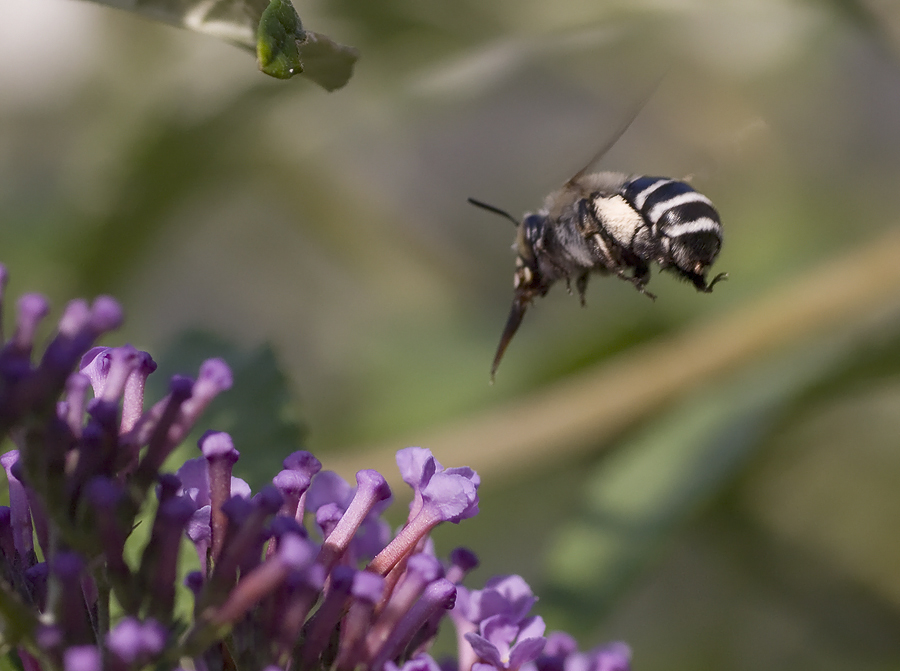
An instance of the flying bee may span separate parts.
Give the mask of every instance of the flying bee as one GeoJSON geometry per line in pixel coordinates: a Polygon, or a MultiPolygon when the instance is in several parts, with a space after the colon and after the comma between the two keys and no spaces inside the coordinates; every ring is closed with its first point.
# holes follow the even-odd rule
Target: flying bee
{"type": "Polygon", "coordinates": [[[692,284],[699,291],[707,293],[728,274],[720,273],[707,283],[706,277],[721,248],[722,228],[718,213],[709,199],[683,181],[666,178],[611,172],[588,173],[589,168],[607,152],[631,123],[633,117],[586,166],[545,199],[543,208],[535,213],[527,213],[520,222],[506,211],[471,198],[470,203],[510,219],[517,228],[514,248],[517,253],[514,277],[514,298],[491,368],[492,382],[505,351],[520,325],[527,309],[536,297],[545,296],[555,282],[563,279],[570,288],[573,280],[583,307],[589,274],[614,275],[631,283],[641,293],[656,299],[646,288],[652,262],[692,284]]]}

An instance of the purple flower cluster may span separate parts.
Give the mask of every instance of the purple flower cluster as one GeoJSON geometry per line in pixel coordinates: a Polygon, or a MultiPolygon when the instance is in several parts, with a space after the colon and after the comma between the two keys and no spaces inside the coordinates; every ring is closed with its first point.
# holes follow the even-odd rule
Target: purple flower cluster
{"type": "MultiPolygon", "coordinates": [[[[457,548],[444,563],[435,556],[429,534],[441,522],[457,523],[477,514],[479,477],[471,468],[444,468],[425,448],[407,448],[396,454],[400,473],[414,493],[406,523],[395,534],[381,517],[392,496],[384,477],[372,470],[358,471],[354,488],[306,451],[290,454],[271,484],[255,494],[231,472],[240,455],[227,433],[209,431],[199,439],[200,457],[186,461],[175,474],[160,472],[167,457],[182,443],[212,399],[232,385],[227,364],[215,359],[204,362],[196,379],[174,376],[167,397],[145,409],[144,385],[156,366],[150,356],[128,345],[115,348],[92,347],[97,338],[120,325],[122,312],[115,300],[74,301],[66,307],[54,336],[37,362],[33,353],[35,334],[49,311],[45,298],[30,294],[19,299],[15,332],[0,347],[0,429],[17,447],[0,457],[7,475],[10,506],[0,506],[0,630],[9,653],[25,671],[76,671],[191,668],[206,671],[241,669],[439,671],[427,652],[445,615],[457,629],[459,671],[628,671],[630,652],[625,644],[614,644],[584,655],[565,633],[545,635],[543,619],[528,614],[537,599],[518,576],[495,578],[481,591],[469,591],[459,583],[478,563],[471,551],[457,548]],[[179,551],[185,537],[194,544],[201,568],[182,579],[194,604],[190,618],[179,614],[179,551]],[[148,539],[135,557],[125,547],[136,526],[144,525],[148,539]]],[[[7,272],[0,265],[0,304],[7,272]]]]}

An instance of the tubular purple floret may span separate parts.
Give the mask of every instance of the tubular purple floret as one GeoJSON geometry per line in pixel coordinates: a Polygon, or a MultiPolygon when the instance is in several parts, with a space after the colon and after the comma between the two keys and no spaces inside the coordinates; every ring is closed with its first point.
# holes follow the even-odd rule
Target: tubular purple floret
{"type": "Polygon", "coordinates": [[[281,586],[291,572],[304,570],[310,563],[314,554],[307,541],[297,536],[285,535],[281,541],[279,549],[272,559],[262,564],[240,580],[228,596],[227,600],[219,608],[204,614],[205,618],[217,624],[234,623],[264,598],[281,586]]]}
{"type": "Polygon", "coordinates": [[[418,601],[404,616],[394,628],[377,653],[372,657],[368,667],[376,671],[380,670],[386,662],[397,657],[406,647],[418,629],[435,613],[453,608],[456,594],[456,586],[448,580],[441,578],[429,584],[418,601]]]}
{"type": "Polygon", "coordinates": [[[245,524],[246,520],[249,518],[253,511],[253,504],[245,497],[238,495],[233,495],[227,501],[222,504],[222,509],[228,519],[230,528],[236,530],[245,524]]]}
{"type": "Polygon", "coordinates": [[[300,525],[293,516],[284,515],[279,511],[269,526],[269,530],[271,534],[271,539],[267,546],[265,556],[267,560],[277,551],[279,539],[286,534],[295,534],[308,539],[308,535],[305,528],[300,525]]]}
{"type": "MultiPolygon", "coordinates": [[[[82,301],[71,301],[67,306],[61,319],[58,334],[47,347],[41,360],[40,368],[44,376],[49,376],[47,384],[63,375],[68,376],[72,368],[89,348],[97,337],[118,326],[121,321],[121,310],[114,301],[119,317],[119,321],[108,319],[95,319],[95,308],[86,313],[86,304],[82,301]]],[[[100,310],[105,314],[108,310],[100,310]]]]}
{"type": "Polygon", "coordinates": [[[283,497],[274,485],[266,485],[258,494],[253,497],[252,502],[261,509],[262,513],[266,516],[270,516],[276,514],[280,508],[283,502],[283,497]]]}
{"type": "Polygon", "coordinates": [[[95,298],[91,306],[90,315],[90,325],[96,336],[119,328],[124,320],[124,315],[121,306],[118,301],[110,296],[102,295],[95,298]]]}
{"type": "Polygon", "coordinates": [[[369,564],[368,569],[384,576],[407,555],[414,551],[416,546],[437,524],[447,521],[457,523],[463,519],[473,516],[478,512],[477,474],[470,470],[463,472],[459,469],[437,469],[421,489],[422,502],[419,511],[384,549],[369,564]]]}
{"type": "Polygon", "coordinates": [[[16,552],[23,561],[29,561],[33,554],[33,536],[30,509],[24,486],[13,474],[12,469],[13,465],[17,463],[19,456],[19,450],[11,450],[0,456],[0,464],[5,469],[8,481],[11,516],[11,524],[16,552]]]}
{"type": "Polygon", "coordinates": [[[466,547],[458,547],[451,551],[449,556],[451,565],[447,572],[447,578],[458,584],[464,577],[467,574],[479,566],[479,560],[476,554],[466,547]]]}
{"type": "Polygon", "coordinates": [[[148,618],[144,623],[133,617],[125,617],[107,634],[106,641],[108,649],[126,664],[130,665],[136,663],[145,664],[162,651],[165,645],[167,634],[165,628],[152,618],[148,618]]]}
{"type": "MultiPolygon", "coordinates": [[[[253,569],[260,563],[261,550],[273,536],[271,525],[266,522],[274,515],[276,516],[283,503],[283,497],[273,485],[269,485],[252,498],[252,502],[255,507],[258,523],[255,527],[254,540],[239,562],[240,572],[244,574],[253,569]]],[[[266,552],[266,558],[271,557],[275,550],[275,543],[271,543],[272,553],[266,552]]]]}
{"type": "Polygon", "coordinates": [[[12,561],[16,554],[11,517],[11,509],[7,506],[0,506],[0,552],[7,563],[12,561]]]}
{"type": "Polygon", "coordinates": [[[300,655],[300,661],[298,667],[302,669],[312,669],[322,653],[328,645],[342,615],[353,585],[356,570],[350,567],[341,565],[336,567],[331,571],[329,588],[322,603],[316,613],[307,623],[304,628],[306,636],[300,655]]]}
{"type": "Polygon", "coordinates": [[[138,451],[143,442],[134,442],[143,437],[143,428],[147,430],[147,450],[138,467],[136,482],[149,485],[153,481],[166,458],[177,445],[181,443],[191,425],[179,425],[183,409],[190,398],[193,386],[188,382],[189,378],[174,375],[170,382],[170,392],[167,397],[153,407],[150,412],[140,419],[132,433],[121,441],[127,449],[132,451],[130,459],[136,459],[138,451]],[[146,417],[147,423],[143,425],[146,417]]]}
{"type": "Polygon", "coordinates": [[[49,313],[50,308],[48,300],[42,294],[30,293],[21,296],[17,302],[17,312],[16,329],[9,344],[22,354],[29,354],[33,348],[35,334],[40,323],[49,313]]]}
{"type": "Polygon", "coordinates": [[[442,522],[456,522],[460,519],[459,515],[465,511],[471,512],[473,508],[477,512],[478,495],[470,480],[462,476],[436,472],[423,491],[422,506],[418,513],[370,563],[366,569],[385,576],[407,555],[413,552],[420,541],[442,522]]]}
{"type": "Polygon", "coordinates": [[[204,457],[209,461],[221,459],[233,464],[239,460],[240,453],[235,448],[232,440],[229,434],[221,431],[207,430],[198,441],[198,445],[204,457]]]}
{"type": "Polygon", "coordinates": [[[233,584],[239,567],[245,565],[249,557],[255,554],[257,562],[267,536],[263,532],[267,519],[277,511],[281,503],[280,495],[274,487],[268,486],[250,502],[239,496],[233,496],[223,504],[222,509],[228,519],[228,526],[220,554],[214,568],[212,579],[217,590],[226,590],[233,584]]]}
{"type": "Polygon", "coordinates": [[[202,363],[193,389],[190,403],[186,405],[183,411],[187,418],[192,423],[218,394],[231,388],[233,381],[231,370],[222,359],[208,359],[202,363]]]}
{"type": "Polygon", "coordinates": [[[230,436],[223,432],[208,431],[198,440],[198,446],[207,461],[211,511],[210,523],[211,527],[212,553],[213,558],[217,559],[221,553],[225,537],[228,522],[221,506],[231,497],[231,488],[232,468],[239,458],[239,453],[234,447],[230,436]]]}
{"type": "Polygon", "coordinates": [[[52,579],[56,582],[59,596],[56,602],[55,620],[62,628],[66,635],[68,643],[77,643],[90,640],[91,632],[85,608],[84,597],[82,592],[81,575],[85,565],[84,561],[77,553],[66,551],[56,553],[49,563],[50,574],[52,579]]]}
{"type": "Polygon", "coordinates": [[[106,437],[116,442],[117,432],[116,421],[118,418],[118,403],[114,401],[101,398],[95,398],[88,402],[87,413],[91,421],[97,425],[108,436],[106,437]]]}
{"type": "Polygon", "coordinates": [[[194,511],[193,503],[188,498],[175,496],[160,504],[153,525],[150,539],[144,551],[139,571],[148,586],[144,596],[148,604],[146,613],[162,621],[169,621],[174,603],[178,556],[181,536],[187,523],[194,511]]]}
{"type": "MultiPolygon", "coordinates": [[[[479,562],[477,557],[469,548],[459,547],[451,551],[449,556],[450,564],[444,577],[455,584],[459,585],[467,574],[478,566],[479,562]]],[[[438,611],[429,619],[428,623],[417,632],[411,644],[412,654],[423,653],[428,650],[438,632],[439,626],[444,613],[438,611]]],[[[459,603],[463,592],[457,591],[457,603],[459,603]]]]}
{"type": "Polygon", "coordinates": [[[40,611],[46,610],[47,585],[49,573],[49,568],[47,562],[42,562],[34,565],[25,570],[24,575],[35,603],[40,611]]]}
{"type": "Polygon", "coordinates": [[[270,530],[274,538],[280,539],[282,535],[289,533],[297,535],[304,538],[308,537],[306,529],[299,524],[293,517],[277,514],[270,525],[270,530]]]}
{"type": "Polygon", "coordinates": [[[285,458],[282,463],[284,469],[298,471],[307,474],[310,478],[321,470],[322,466],[321,462],[311,453],[305,450],[301,450],[292,453],[285,458]]]}
{"type": "Polygon", "coordinates": [[[166,454],[183,441],[201,414],[218,394],[231,388],[232,382],[232,377],[230,369],[225,362],[220,359],[209,359],[201,364],[199,375],[192,388],[189,397],[184,400],[176,417],[169,428],[166,454]]]}
{"type": "MultiPolygon", "coordinates": [[[[96,397],[107,401],[116,402],[123,396],[126,382],[132,371],[136,369],[140,362],[139,352],[132,345],[125,345],[120,347],[108,348],[93,359],[92,364],[99,364],[99,374],[96,380],[92,377],[92,383],[96,397]]],[[[91,377],[90,369],[94,366],[89,366],[81,370],[91,377]]]]}
{"type": "Polygon", "coordinates": [[[199,595],[205,584],[205,577],[203,571],[191,571],[184,577],[184,584],[193,594],[195,598],[199,595]]]}
{"type": "Polygon", "coordinates": [[[158,484],[157,493],[157,497],[160,504],[161,504],[178,494],[182,486],[181,480],[177,475],[170,473],[161,473],[157,479],[158,484]]]}
{"type": "Polygon", "coordinates": [[[76,464],[74,472],[69,473],[65,479],[65,486],[66,494],[70,500],[76,500],[82,487],[93,477],[100,474],[98,470],[98,465],[101,461],[103,456],[104,442],[105,435],[101,425],[96,421],[88,421],[84,426],[74,452],[76,464]]]}
{"type": "Polygon", "coordinates": [[[46,650],[51,650],[59,648],[64,643],[64,633],[58,625],[52,625],[42,624],[37,627],[35,634],[35,641],[40,648],[46,650]]]}
{"type": "Polygon", "coordinates": [[[191,518],[186,525],[185,534],[194,545],[197,552],[201,567],[205,576],[207,569],[207,557],[211,539],[210,518],[210,506],[206,505],[196,509],[191,518]]]}
{"type": "Polygon", "coordinates": [[[65,485],[70,497],[77,498],[79,490],[93,477],[99,475],[113,476],[115,472],[115,465],[119,457],[116,424],[118,416],[118,407],[113,403],[99,399],[92,399],[88,404],[87,413],[89,418],[82,429],[81,438],[77,443],[77,460],[74,471],[65,479],[65,485]]]}
{"type": "Polygon", "coordinates": [[[85,329],[90,321],[90,309],[87,301],[80,299],[75,299],[68,302],[63,311],[58,323],[58,328],[59,334],[69,339],[73,338],[85,329]]]}
{"type": "Polygon", "coordinates": [[[411,576],[420,576],[421,580],[427,583],[444,576],[444,571],[438,559],[430,554],[418,553],[410,557],[407,563],[406,577],[407,581],[411,576]]]}
{"type": "Polygon", "coordinates": [[[410,508],[407,520],[410,521],[416,517],[421,509],[423,502],[422,489],[436,472],[443,469],[427,448],[415,447],[408,447],[397,452],[395,459],[402,478],[413,490],[414,497],[410,504],[410,508]]]}
{"type": "Polygon", "coordinates": [[[124,579],[130,576],[130,571],[125,563],[123,555],[125,541],[130,530],[123,529],[116,517],[117,508],[126,500],[126,494],[122,486],[109,478],[105,477],[95,477],[87,485],[85,489],[85,497],[96,509],[96,519],[99,537],[102,544],[110,573],[116,578],[124,579]]]}
{"type": "Polygon", "coordinates": [[[87,399],[87,389],[91,382],[88,377],[79,372],[75,372],[68,377],[66,383],[66,394],[64,420],[76,438],[81,436],[87,399]]]}
{"type": "MultiPolygon", "coordinates": [[[[279,659],[284,658],[292,651],[306,619],[319,597],[324,587],[326,580],[326,574],[320,564],[312,563],[302,570],[291,572],[285,582],[286,607],[279,614],[279,618],[276,622],[276,646],[279,651],[279,659]]],[[[314,545],[310,544],[311,552],[315,551],[314,545]]]]}
{"type": "MultiPolygon", "coordinates": [[[[173,375],[169,382],[169,391],[168,395],[156,403],[147,411],[143,413],[130,432],[122,436],[122,443],[135,451],[140,447],[148,444],[166,412],[175,412],[170,406],[173,401],[177,401],[176,409],[186,399],[190,397],[194,382],[191,378],[179,375],[173,375]]],[[[167,428],[176,418],[167,416],[167,428]]]]}
{"type": "Polygon", "coordinates": [[[593,659],[594,667],[602,671],[630,671],[631,666],[630,663],[632,655],[631,649],[626,643],[619,641],[614,641],[588,652],[587,655],[593,659]]]}
{"type": "Polygon", "coordinates": [[[527,617],[537,600],[528,584],[520,575],[502,575],[489,578],[483,590],[473,592],[479,596],[475,601],[476,606],[468,615],[473,622],[477,624],[491,616],[499,614],[509,616],[515,621],[520,621],[527,617]]]}
{"type": "Polygon", "coordinates": [[[402,667],[398,667],[394,662],[389,660],[385,665],[384,671],[441,671],[442,667],[428,654],[423,653],[411,655],[402,667]]]}
{"type": "MultiPolygon", "coordinates": [[[[320,461],[308,451],[301,450],[293,453],[283,460],[283,465],[284,469],[298,472],[307,476],[311,482],[313,477],[321,471],[322,465],[320,461]]],[[[294,515],[297,520],[302,524],[305,511],[307,494],[305,490],[299,497],[294,515]]]]}
{"type": "Polygon", "coordinates": [[[284,505],[280,513],[295,517],[301,495],[306,492],[310,485],[311,479],[307,473],[301,471],[285,469],[279,472],[273,479],[273,483],[279,490],[284,498],[284,505]]]}
{"type": "Polygon", "coordinates": [[[90,379],[91,385],[95,398],[100,396],[103,390],[112,362],[111,358],[109,354],[113,348],[97,346],[90,349],[82,356],[79,365],[79,370],[90,379]]]}
{"type": "Polygon", "coordinates": [[[273,485],[277,487],[284,499],[280,514],[289,516],[297,520],[298,511],[300,507],[301,498],[309,488],[311,481],[310,476],[306,473],[298,471],[285,469],[279,472],[273,479],[273,485]]]}
{"type": "Polygon", "coordinates": [[[138,351],[138,364],[128,377],[123,394],[122,418],[120,428],[120,434],[126,433],[132,429],[140,418],[143,412],[144,395],[146,380],[157,368],[157,364],[147,352],[138,351]]]}
{"type": "Polygon", "coordinates": [[[46,375],[50,375],[55,378],[61,375],[69,375],[73,366],[90,346],[96,336],[89,328],[89,312],[86,302],[79,300],[68,302],[58,323],[58,333],[48,345],[41,358],[40,368],[46,375]]]}
{"type": "Polygon", "coordinates": [[[406,569],[394,592],[385,595],[388,600],[367,636],[366,645],[370,655],[374,655],[381,647],[401,618],[411,609],[428,585],[442,576],[443,569],[436,557],[419,553],[410,556],[406,564],[406,569]]]}
{"type": "Polygon", "coordinates": [[[329,503],[319,507],[315,515],[316,524],[321,532],[323,538],[327,538],[332,533],[345,512],[337,503],[329,503]]]}
{"type": "Polygon", "coordinates": [[[94,645],[81,645],[68,647],[65,651],[63,658],[63,665],[64,671],[102,671],[103,667],[102,658],[99,648],[94,645]]]}
{"type": "MultiPolygon", "coordinates": [[[[220,549],[219,554],[213,553],[214,566],[211,578],[211,582],[216,585],[216,591],[222,594],[230,589],[236,579],[239,562],[249,545],[255,539],[255,534],[241,532],[253,511],[253,507],[250,501],[239,495],[233,495],[221,505],[221,512],[225,515],[227,522],[224,533],[218,541],[211,537],[210,542],[220,549]]],[[[211,535],[214,533],[210,524],[211,535]]]]}
{"type": "Polygon", "coordinates": [[[348,612],[341,625],[338,653],[335,664],[339,671],[349,671],[361,664],[365,654],[365,637],[371,623],[375,608],[382,598],[385,586],[385,579],[368,571],[358,571],[355,576],[351,590],[352,601],[348,612]]]}
{"type": "Polygon", "coordinates": [[[357,472],[357,480],[358,488],[344,515],[324,542],[320,553],[319,562],[328,570],[337,561],[347,548],[360,525],[376,504],[390,497],[391,493],[386,481],[377,471],[368,469],[357,472]]]}
{"type": "MultiPolygon", "coordinates": [[[[26,495],[32,519],[32,523],[40,548],[46,557],[50,551],[50,525],[46,510],[43,501],[32,488],[25,486],[24,490],[26,495]]],[[[12,465],[11,472],[24,484],[23,464],[19,461],[12,465]]]]}
{"type": "Polygon", "coordinates": [[[468,475],[449,470],[436,473],[422,490],[423,498],[423,511],[430,511],[431,515],[456,524],[463,520],[473,516],[478,513],[477,474],[468,475]]]}

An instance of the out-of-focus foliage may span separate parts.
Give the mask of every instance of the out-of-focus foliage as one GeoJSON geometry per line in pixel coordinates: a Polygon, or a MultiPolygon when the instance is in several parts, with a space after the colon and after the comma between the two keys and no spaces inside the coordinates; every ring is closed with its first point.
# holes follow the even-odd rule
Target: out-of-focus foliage
{"type": "MultiPolygon", "coordinates": [[[[445,529],[438,542],[470,544],[484,558],[484,576],[500,568],[530,577],[560,627],[577,620],[585,645],[616,637],[630,642],[640,669],[885,669],[900,665],[900,505],[894,485],[900,475],[900,262],[900,191],[900,14],[886,3],[761,1],[414,3],[343,0],[296,5],[303,22],[356,45],[364,56],[349,86],[331,94],[300,83],[261,82],[236,49],[130,16],[64,0],[6,0],[0,13],[0,248],[15,281],[11,291],[39,289],[60,300],[84,293],[111,292],[123,300],[133,343],[158,355],[186,331],[200,328],[259,356],[259,369],[274,380],[277,360],[290,383],[260,400],[283,412],[285,389],[296,389],[292,412],[303,418],[308,448],[371,468],[380,445],[423,444],[447,464],[467,460],[484,475],[481,512],[460,537],[445,529]],[[535,209],[600,147],[642,92],[665,71],[660,89],[598,168],[683,177],[712,199],[722,216],[726,243],[714,270],[731,275],[708,296],[662,275],[652,278],[655,304],[613,278],[591,280],[586,310],[560,286],[533,306],[490,387],[487,374],[511,296],[512,226],[466,205],[469,195],[518,213],[535,209]],[[49,48],[27,51],[27,36],[39,28],[49,48]]],[[[267,441],[280,459],[284,435],[267,441]]]]}

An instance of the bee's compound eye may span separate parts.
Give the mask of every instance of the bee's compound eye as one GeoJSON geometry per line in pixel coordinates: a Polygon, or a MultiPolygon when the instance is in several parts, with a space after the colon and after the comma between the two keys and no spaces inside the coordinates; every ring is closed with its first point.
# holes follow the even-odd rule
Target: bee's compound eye
{"type": "Polygon", "coordinates": [[[529,214],[524,219],[522,225],[525,239],[533,246],[538,241],[542,238],[547,222],[546,216],[538,214],[529,214]]]}

